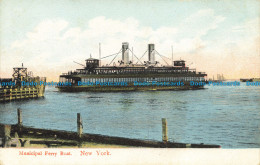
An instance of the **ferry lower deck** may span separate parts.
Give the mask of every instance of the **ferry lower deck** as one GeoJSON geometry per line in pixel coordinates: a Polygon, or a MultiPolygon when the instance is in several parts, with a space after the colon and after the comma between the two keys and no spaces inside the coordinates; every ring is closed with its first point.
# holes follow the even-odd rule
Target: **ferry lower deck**
{"type": "Polygon", "coordinates": [[[69,86],[60,86],[58,87],[59,91],[68,92],[95,92],[108,92],[135,91],[154,91],[159,90],[157,91],[170,90],[187,90],[204,89],[203,85],[197,86],[191,86],[189,82],[183,82],[179,81],[177,82],[136,82],[132,83],[122,82],[116,82],[108,84],[109,83],[92,83],[88,82],[82,85],[81,84],[77,85],[69,86]]]}

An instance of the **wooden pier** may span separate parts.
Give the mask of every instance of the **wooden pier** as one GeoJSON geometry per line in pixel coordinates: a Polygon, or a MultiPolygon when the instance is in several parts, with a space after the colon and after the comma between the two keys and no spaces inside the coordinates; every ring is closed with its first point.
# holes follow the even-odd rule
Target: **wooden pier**
{"type": "Polygon", "coordinates": [[[17,67],[13,68],[13,73],[12,78],[4,79],[0,79],[0,103],[2,102],[6,102],[16,100],[20,100],[25,99],[42,97],[44,96],[45,88],[46,77],[33,76],[32,72],[27,72],[27,68],[25,68],[22,63],[22,67],[17,67]]]}
{"type": "Polygon", "coordinates": [[[90,143],[104,145],[112,145],[124,147],[140,147],[163,148],[219,148],[222,147],[218,145],[196,144],[168,142],[167,131],[167,123],[166,118],[162,119],[162,141],[144,140],[119,137],[101,135],[97,134],[93,134],[83,133],[82,119],[79,113],[77,115],[77,132],[55,130],[41,129],[23,126],[22,123],[22,113],[20,109],[18,109],[18,123],[14,125],[8,125],[0,124],[0,146],[5,147],[24,147],[27,142],[28,146],[35,144],[39,144],[44,145],[48,147],[54,147],[52,146],[60,147],[64,146],[77,147],[84,147],[84,143],[90,143]]]}
{"type": "Polygon", "coordinates": [[[0,102],[5,102],[9,101],[25,99],[34,98],[43,97],[44,95],[44,91],[40,88],[33,87],[30,87],[26,88],[0,88],[0,102]]]}

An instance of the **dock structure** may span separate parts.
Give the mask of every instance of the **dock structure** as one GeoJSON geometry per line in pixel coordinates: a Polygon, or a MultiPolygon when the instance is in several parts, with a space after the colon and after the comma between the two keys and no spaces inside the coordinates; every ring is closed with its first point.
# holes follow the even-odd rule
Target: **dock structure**
{"type": "Polygon", "coordinates": [[[17,88],[3,89],[1,90],[0,88],[0,102],[5,102],[10,101],[23,99],[36,98],[44,96],[44,95],[43,91],[38,88],[30,87],[26,88],[17,88]]]}
{"type": "Polygon", "coordinates": [[[133,139],[121,137],[109,136],[102,135],[96,134],[82,133],[83,131],[82,120],[79,113],[77,115],[77,122],[78,130],[77,132],[56,130],[41,129],[23,126],[21,119],[21,110],[18,110],[18,123],[14,125],[8,125],[0,124],[0,147],[9,147],[28,146],[37,144],[38,145],[44,145],[48,147],[57,147],[61,146],[76,147],[84,147],[84,143],[90,143],[102,145],[107,145],[120,147],[140,147],[163,148],[218,148],[222,147],[218,145],[202,144],[204,143],[199,144],[181,143],[172,142],[168,141],[167,134],[167,124],[166,119],[162,119],[163,135],[162,141],[149,140],[133,139]]]}
{"type": "Polygon", "coordinates": [[[15,100],[19,100],[33,98],[44,97],[45,87],[44,83],[46,82],[46,78],[44,77],[33,77],[32,72],[27,72],[27,68],[24,68],[22,64],[22,67],[17,67],[13,68],[13,77],[9,79],[0,79],[0,102],[6,102],[15,100]],[[28,84],[23,84],[23,82],[25,82],[28,84]]]}

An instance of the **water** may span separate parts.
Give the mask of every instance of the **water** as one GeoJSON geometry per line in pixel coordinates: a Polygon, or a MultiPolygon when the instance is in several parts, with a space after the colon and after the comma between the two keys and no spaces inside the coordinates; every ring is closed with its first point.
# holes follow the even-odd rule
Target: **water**
{"type": "Polygon", "coordinates": [[[81,113],[84,129],[84,133],[91,133],[114,136],[142,139],[162,140],[161,118],[167,118],[168,126],[168,136],[170,141],[189,143],[219,144],[224,148],[260,148],[260,87],[247,87],[243,82],[240,87],[216,87],[206,86],[207,89],[201,90],[175,91],[158,91],[136,92],[96,93],[89,93],[85,92],[77,93],[64,93],[58,92],[54,87],[46,87],[45,99],[39,99],[22,101],[0,104],[0,123],[13,124],[17,123],[17,108],[20,107],[22,111],[24,125],[39,128],[55,129],[60,130],[76,131],[76,114],[81,113]]]}

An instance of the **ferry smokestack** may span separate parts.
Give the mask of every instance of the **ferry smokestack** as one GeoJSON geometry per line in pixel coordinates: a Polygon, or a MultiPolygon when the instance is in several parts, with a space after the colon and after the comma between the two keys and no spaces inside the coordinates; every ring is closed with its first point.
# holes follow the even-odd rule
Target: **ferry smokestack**
{"type": "Polygon", "coordinates": [[[122,60],[124,64],[129,64],[129,43],[127,42],[123,42],[122,45],[122,60]]]}
{"type": "Polygon", "coordinates": [[[155,45],[153,44],[148,44],[148,60],[151,64],[155,64],[155,45]]]}

